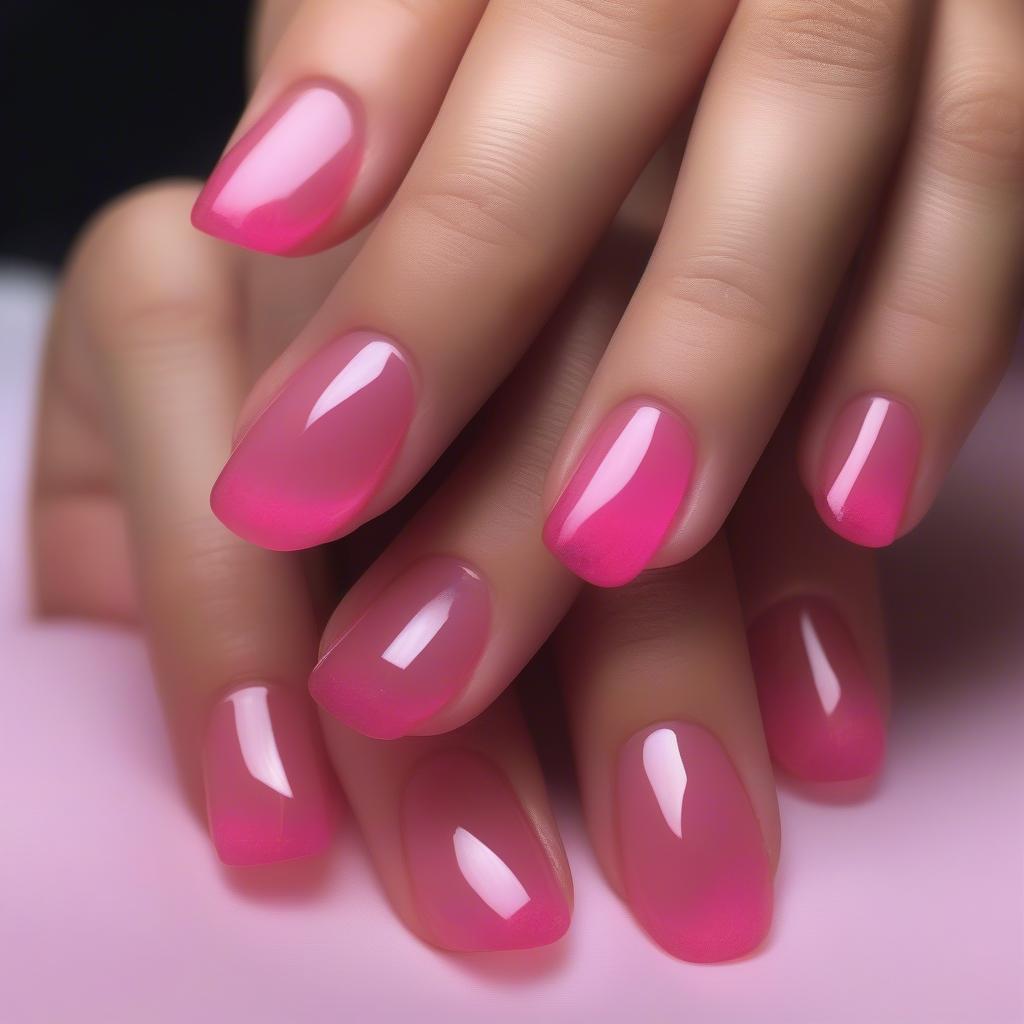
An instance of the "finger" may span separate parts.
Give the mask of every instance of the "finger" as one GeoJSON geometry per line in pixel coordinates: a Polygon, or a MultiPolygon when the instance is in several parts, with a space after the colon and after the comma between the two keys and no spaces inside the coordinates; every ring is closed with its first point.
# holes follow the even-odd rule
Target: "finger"
{"type": "MultiPolygon", "coordinates": [[[[68,341],[89,348],[98,371],[92,411],[106,414],[150,652],[190,793],[204,794],[212,836],[219,856],[227,864],[262,863],[321,853],[331,841],[335,817],[333,789],[315,719],[302,687],[315,649],[315,632],[303,581],[296,563],[240,542],[213,518],[206,501],[211,475],[229,443],[231,424],[244,383],[238,331],[236,282],[216,245],[190,231],[184,215],[195,193],[189,185],[166,185],[124,199],[99,219],[75,257],[67,285],[73,314],[65,321],[78,335],[68,341]]],[[[40,478],[47,487],[60,483],[44,473],[40,478]]],[[[76,541],[91,542],[82,530],[76,541]]]]}
{"type": "Polygon", "coordinates": [[[536,758],[516,705],[507,699],[459,731],[442,736],[382,743],[353,733],[336,722],[325,720],[328,748],[386,890],[398,914],[413,931],[432,944],[455,951],[490,951],[544,946],[560,938],[569,926],[572,900],[571,877],[536,758]]]}
{"type": "Polygon", "coordinates": [[[1024,299],[1024,8],[1013,0],[941,0],[913,134],[863,289],[823,382],[802,446],[802,474],[825,522],[845,539],[873,547],[885,545],[915,526],[929,508],[957,451],[994,389],[1012,349],[1024,299]]]}
{"type": "Polygon", "coordinates": [[[668,217],[652,260],[558,452],[548,484],[546,538],[554,553],[585,580],[603,586],[621,585],[649,565],[669,565],[689,557],[718,531],[789,400],[832,302],[901,134],[913,78],[915,48],[925,4],[917,0],[851,2],[744,0],[733,20],[704,91],[668,217]]]}
{"type": "Polygon", "coordinates": [[[684,566],[655,573],[621,591],[586,590],[558,635],[557,644],[585,814],[594,847],[605,873],[651,936],[672,955],[699,963],[736,958],[758,947],[768,931],[772,910],[772,874],[779,850],[779,822],[774,785],[760,721],[725,540],[717,540],[684,566]]]}
{"type": "Polygon", "coordinates": [[[466,459],[343,599],[320,640],[322,656],[310,679],[311,694],[323,708],[355,730],[380,738],[447,731],[469,721],[499,695],[527,664],[567,610],[580,585],[543,547],[540,529],[540,492],[553,448],[624,307],[649,250],[645,236],[614,230],[535,348],[491,407],[466,459]]]}
{"type": "Polygon", "coordinates": [[[321,250],[354,233],[377,214],[399,183],[429,127],[484,5],[484,0],[305,0],[293,13],[270,7],[263,38],[284,31],[261,73],[234,138],[198,198],[192,213],[193,224],[203,231],[246,248],[283,255],[300,255],[321,250]]]}
{"type": "Polygon", "coordinates": [[[882,768],[889,697],[889,680],[883,614],[874,553],[844,542],[822,524],[797,474],[795,417],[790,416],[760,461],[729,520],[729,536],[765,734],[773,761],[791,776],[811,782],[838,782],[871,778],[882,768]]]}
{"type": "Polygon", "coordinates": [[[614,18],[593,4],[564,0],[490,3],[432,130],[402,187],[349,269],[308,327],[257,384],[240,418],[240,440],[212,495],[216,513],[237,533],[268,548],[298,548],[335,538],[389,507],[424,473],[532,341],[697,84],[729,13],[729,5],[712,0],[685,5],[653,0],[622,8],[633,13],[614,18]],[[581,168],[602,167],[581,186],[581,168]]]}

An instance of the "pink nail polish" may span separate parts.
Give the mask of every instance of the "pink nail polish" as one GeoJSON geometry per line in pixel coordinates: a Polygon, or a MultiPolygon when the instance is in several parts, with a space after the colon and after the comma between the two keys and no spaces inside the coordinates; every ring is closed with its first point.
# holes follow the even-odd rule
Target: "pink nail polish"
{"type": "Polygon", "coordinates": [[[892,543],[898,532],[915,477],[921,446],[920,432],[913,413],[901,402],[879,396],[865,396],[850,403],[837,419],[827,444],[819,478],[820,486],[815,501],[819,513],[827,525],[842,537],[866,547],[881,547],[892,543]]]}
{"type": "Polygon", "coordinates": [[[570,918],[569,906],[549,856],[507,779],[490,761],[468,750],[449,750],[430,756],[415,767],[402,797],[402,834],[415,903],[423,924],[438,945],[456,951],[489,951],[528,948],[550,944],[565,934],[570,918]]]}
{"type": "Polygon", "coordinates": [[[791,598],[766,611],[749,629],[748,640],[768,745],[776,763],[796,777],[812,781],[844,781],[869,777],[879,772],[884,754],[885,725],[877,691],[871,682],[848,629],[833,607],[819,598],[791,598]]]}
{"type": "Polygon", "coordinates": [[[243,436],[214,485],[210,501],[215,515],[236,534],[258,545],[275,550],[294,550],[313,546],[341,536],[381,485],[403,444],[414,412],[414,385],[407,358],[391,340],[365,330],[344,336],[325,346],[297,372],[243,436]]]}
{"type": "Polygon", "coordinates": [[[335,86],[315,81],[292,91],[280,98],[220,160],[196,201],[192,213],[192,225],[208,234],[250,249],[277,254],[295,254],[312,237],[335,218],[350,193],[362,156],[363,132],[358,105],[335,86]]]}
{"type": "Polygon", "coordinates": [[[688,490],[695,463],[694,445],[685,424],[670,411],[649,401],[633,400],[614,409],[597,429],[579,465],[548,518],[542,535],[547,546],[569,569],[588,582],[607,588],[628,583],[646,567],[668,532],[688,490]]]}
{"type": "Polygon", "coordinates": [[[740,957],[756,948],[768,932],[772,911],[772,881],[770,864],[754,808],[732,762],[718,740],[703,727],[686,723],[663,723],[641,731],[627,742],[619,758],[617,813],[621,863],[627,899],[644,928],[669,954],[691,962],[716,962],[740,957]]]}
{"type": "Polygon", "coordinates": [[[332,785],[311,707],[297,695],[281,687],[254,683],[229,692],[212,710],[205,739],[204,774],[209,825],[217,854],[225,864],[238,866],[270,863],[320,854],[329,848],[337,819],[332,785]]]}
{"type": "Polygon", "coordinates": [[[431,557],[415,564],[386,587],[322,658],[310,678],[310,690],[317,703],[350,727],[375,738],[392,739],[404,735],[453,700],[467,685],[486,646],[490,623],[490,599],[488,587],[476,572],[453,558],[431,557]]]}

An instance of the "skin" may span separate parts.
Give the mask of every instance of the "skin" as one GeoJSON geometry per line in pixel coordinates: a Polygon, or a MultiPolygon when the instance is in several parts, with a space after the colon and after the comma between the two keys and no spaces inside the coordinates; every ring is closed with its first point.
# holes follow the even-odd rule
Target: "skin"
{"type": "MultiPolygon", "coordinates": [[[[400,203],[353,245],[291,263],[236,256],[184,227],[195,188],[175,183],[129,197],[98,218],[77,249],[58,303],[44,385],[34,519],[40,609],[50,614],[83,614],[142,622],[146,629],[189,792],[198,800],[197,748],[211,700],[236,681],[275,678],[302,692],[316,653],[324,595],[293,557],[260,551],[234,538],[209,513],[209,486],[228,450],[246,393],[270,386],[302,349],[280,353],[282,342],[308,323],[337,330],[332,303],[347,293],[346,317],[390,307],[397,316],[445,309],[430,283],[477,266],[482,295],[509,282],[507,252],[481,263],[470,238],[449,249],[454,267],[428,258],[437,232],[406,233],[400,203]],[[383,273],[396,273],[409,289],[383,294],[383,273]],[[430,269],[418,286],[414,264],[430,269]]],[[[436,943],[409,896],[408,871],[395,829],[395,805],[402,775],[418,750],[465,743],[492,747],[546,847],[568,899],[568,873],[532,751],[511,699],[476,718],[501,693],[571,604],[578,584],[539,543],[546,469],[588,382],[636,284],[623,253],[660,223],[664,205],[659,198],[617,236],[546,332],[544,347],[517,371],[467,458],[342,600],[320,643],[324,647],[357,612],[376,579],[425,552],[456,550],[487,566],[488,578],[502,596],[500,645],[489,649],[459,701],[416,730],[424,735],[381,745],[325,719],[325,742],[397,911],[415,932],[436,943]]],[[[702,558],[658,583],[580,604],[562,642],[572,733],[595,848],[613,884],[618,884],[617,852],[609,831],[608,769],[628,729],[675,714],[710,723],[722,737],[750,792],[772,859],[778,854],[778,826],[773,785],[746,656],[743,626],[782,595],[827,589],[865,652],[883,700],[885,693],[884,643],[871,559],[820,527],[793,545],[793,521],[776,510],[799,504],[804,525],[815,520],[795,474],[777,470],[792,461],[795,427],[789,427],[745,492],[730,530],[735,579],[720,538],[702,558]],[[626,617],[628,642],[613,650],[595,628],[610,617],[626,617]],[[677,610],[703,608],[709,628],[680,630],[677,610]],[[678,686],[694,663],[708,666],[701,685],[678,686]],[[654,685],[648,666],[661,665],[667,685],[654,685]]],[[[459,402],[437,392],[430,401],[451,419],[414,425],[414,441],[368,515],[381,511],[407,489],[519,354],[499,351],[486,387],[475,367],[455,373],[458,352],[437,348],[439,378],[467,385],[459,402]]],[[[957,243],[993,250],[992,269],[999,270],[1018,243],[1015,166],[1008,145],[995,164],[1006,183],[991,196],[999,217],[955,219],[957,243]]],[[[1002,313],[990,323],[978,360],[992,377],[1014,300],[1004,271],[1002,313]]],[[[567,280],[565,270],[516,328],[535,333],[567,280]]],[[[266,55],[289,14],[284,4],[270,7],[257,50],[266,55]]],[[[978,314],[994,297],[967,274],[963,297],[978,314]]],[[[337,227],[339,239],[373,217],[376,201],[368,191],[362,211],[337,227]]],[[[991,382],[987,375],[962,405],[965,424],[991,382]]],[[[949,280],[961,281],[964,251],[946,251],[949,280]]],[[[973,147],[960,147],[965,180],[980,175],[973,147]]],[[[581,261],[594,235],[560,243],[577,246],[563,264],[581,261]]],[[[487,326],[486,311],[470,315],[465,344],[487,326]]],[[[452,146],[464,125],[458,107],[449,120],[452,146]]],[[[419,139],[412,131],[395,150],[413,154],[419,139]]],[[[435,143],[439,170],[451,149],[435,143]]],[[[402,160],[393,158],[393,183],[402,178],[402,160]]],[[[1001,32],[978,43],[1001,48],[1001,32]]],[[[290,64],[276,69],[283,88],[290,64]]],[[[930,237],[945,237],[940,217],[930,237]]]]}
{"type": "Polygon", "coordinates": [[[793,394],[855,253],[864,273],[800,435],[802,478],[812,494],[820,491],[827,438],[847,402],[866,393],[894,396],[908,407],[920,436],[920,457],[895,515],[895,536],[918,522],[1002,370],[1021,308],[1018,268],[1024,246],[1024,74],[1016,57],[1024,43],[1024,15],[1012,0],[871,0],[867,3],[751,0],[680,5],[653,0],[604,6],[564,0],[502,0],[444,8],[443,31],[433,2],[377,4],[273,3],[256,51],[268,61],[241,125],[250,126],[275,95],[314,75],[338,81],[357,91],[366,110],[368,153],[351,202],[310,246],[331,246],[382,208],[368,197],[398,188],[357,257],[246,397],[236,427],[237,437],[310,355],[345,329],[369,325],[401,341],[417,364],[419,404],[403,451],[377,493],[349,529],[380,514],[410,489],[520,358],[663,135],[694,99],[710,66],[672,202],[652,258],[550,462],[543,502],[550,511],[598,424],[623,398],[654,397],[685,420],[697,445],[697,467],[687,496],[650,564],[670,565],[693,555],[718,531],[793,394]],[[406,120],[394,117],[390,88],[362,68],[360,47],[326,48],[338,19],[372,18],[346,27],[375,40],[374,68],[410,61],[407,80],[418,105],[406,120]],[[442,102],[429,112],[437,82],[451,72],[456,37],[469,40],[442,102]],[[410,60],[409,19],[416,21],[426,56],[410,60]],[[581,185],[578,167],[601,167],[581,185]],[[288,24],[279,46],[271,30],[288,24]]]}
{"type": "MultiPolygon", "coordinates": [[[[218,245],[188,230],[182,215],[195,193],[192,186],[170,183],[129,196],[101,215],[87,232],[70,264],[55,317],[43,389],[33,523],[40,612],[94,616],[140,622],[146,632],[188,794],[200,805],[199,748],[211,702],[235,683],[258,679],[284,683],[302,695],[316,650],[324,591],[309,580],[331,580],[322,562],[310,577],[295,555],[266,552],[238,540],[214,519],[205,498],[217,460],[230,442],[230,423],[259,340],[238,334],[239,323],[297,316],[284,306],[316,297],[297,294],[288,275],[254,274],[218,245]],[[246,293],[260,296],[258,304],[243,308],[246,293]]],[[[519,373],[502,399],[518,411],[510,427],[500,404],[454,472],[426,506],[413,515],[328,623],[320,646],[329,645],[374,575],[439,545],[459,553],[513,550],[516,556],[487,565],[490,583],[508,598],[500,625],[501,646],[481,666],[463,700],[421,736],[390,742],[373,741],[322,715],[323,740],[398,915],[429,943],[445,944],[422,920],[413,899],[397,816],[401,792],[411,769],[425,754],[452,749],[483,750],[500,765],[551,860],[551,869],[571,901],[571,882],[535,755],[512,695],[490,704],[570,605],[578,584],[536,539],[543,457],[611,330],[631,283],[629,235],[614,237],[551,327],[546,346],[519,373]],[[537,596],[547,586],[557,595],[537,608],[537,596]]],[[[760,729],[736,588],[723,540],[661,583],[624,590],[610,609],[589,601],[576,610],[563,643],[572,740],[584,771],[583,795],[599,856],[616,885],[616,850],[605,825],[610,799],[605,778],[627,729],[672,714],[714,725],[743,774],[774,862],[779,840],[773,777],[760,729]],[[638,664],[623,664],[614,632],[597,627],[610,612],[639,633],[626,648],[638,664]],[[656,685],[643,664],[658,664],[669,685],[656,685]],[[690,682],[695,664],[706,666],[697,686],[690,682]],[[637,609],[619,617],[617,604],[637,609]]],[[[763,596],[803,588],[809,564],[847,607],[856,628],[882,663],[884,646],[869,553],[849,546],[819,525],[807,560],[764,562],[745,555],[739,575],[756,614],[763,596]]],[[[771,473],[749,495],[752,509],[788,500],[771,473]]],[[[773,550],[781,522],[765,531],[759,524],[745,550],[773,550]]],[[[792,475],[786,493],[814,514],[792,475]]],[[[366,559],[365,541],[351,555],[366,559]]]]}

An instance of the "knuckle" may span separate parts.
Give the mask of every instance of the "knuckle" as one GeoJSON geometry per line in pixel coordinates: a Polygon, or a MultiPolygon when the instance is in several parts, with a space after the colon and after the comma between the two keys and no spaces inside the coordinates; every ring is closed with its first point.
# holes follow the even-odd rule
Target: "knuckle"
{"type": "Polygon", "coordinates": [[[925,114],[926,132],[933,144],[934,157],[940,168],[954,176],[982,182],[1024,179],[1024,74],[1000,72],[991,64],[956,70],[937,86],[930,110],[925,114]]]}
{"type": "Polygon", "coordinates": [[[832,87],[877,88],[889,85],[898,72],[908,35],[909,20],[903,13],[906,4],[898,0],[778,0],[763,5],[756,44],[774,76],[799,84],[832,87]]]}
{"type": "Polygon", "coordinates": [[[531,186],[521,168],[521,153],[517,159],[507,139],[478,139],[471,149],[452,161],[446,169],[432,175],[429,183],[414,188],[408,197],[410,214],[424,220],[434,244],[448,258],[455,258],[459,263],[477,260],[482,250],[516,251],[526,249],[532,251],[536,243],[528,227],[531,219],[523,214],[530,204],[531,186]]]}
{"type": "Polygon", "coordinates": [[[87,226],[72,258],[72,270],[90,329],[87,335],[98,354],[117,357],[127,349],[145,348],[166,349],[224,329],[232,323],[234,307],[223,262],[210,258],[214,250],[189,226],[189,212],[195,197],[195,187],[189,183],[159,182],[136,189],[105,206],[87,226]]]}
{"type": "Polygon", "coordinates": [[[528,18],[546,28],[555,28],[561,37],[585,53],[613,60],[635,59],[638,51],[652,55],[678,55],[687,34],[692,33],[692,19],[686,7],[675,0],[527,0],[522,9],[528,18]]]}
{"type": "Polygon", "coordinates": [[[728,250],[714,250],[689,254],[656,272],[653,281],[670,316],[678,322],[685,323],[711,318],[745,330],[764,330],[770,327],[773,319],[765,268],[749,258],[728,250]]]}

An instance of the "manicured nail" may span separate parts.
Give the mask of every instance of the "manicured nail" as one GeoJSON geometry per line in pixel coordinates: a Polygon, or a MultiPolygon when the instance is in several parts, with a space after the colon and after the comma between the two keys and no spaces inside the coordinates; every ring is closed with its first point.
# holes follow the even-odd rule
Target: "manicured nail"
{"type": "Polygon", "coordinates": [[[842,537],[866,547],[881,547],[892,543],[898,532],[914,481],[921,447],[921,435],[913,413],[901,402],[879,396],[865,396],[850,403],[838,417],[826,446],[815,503],[824,522],[842,537]]]}
{"type": "Polygon", "coordinates": [[[279,394],[244,434],[216,482],[210,499],[213,511],[234,533],[258,545],[275,550],[294,550],[313,546],[339,537],[360,513],[387,475],[405,439],[414,409],[414,387],[408,360],[394,342],[368,331],[343,336],[323,348],[287,382],[279,394]]]}
{"type": "Polygon", "coordinates": [[[630,738],[621,752],[618,779],[617,812],[621,861],[627,899],[642,925],[667,952],[689,962],[714,962],[737,958],[758,947],[768,931],[772,912],[772,881],[770,864],[754,808],[730,758],[716,738],[703,727],[683,722],[655,725],[630,738]]]}
{"type": "Polygon", "coordinates": [[[277,254],[293,254],[335,217],[350,193],[360,163],[363,146],[363,132],[357,105],[332,85],[318,82],[305,85],[282,96],[220,160],[196,201],[192,213],[192,224],[208,234],[250,249],[277,254]]]}
{"type": "Polygon", "coordinates": [[[490,623],[490,599],[488,587],[474,570],[450,557],[434,557],[418,562],[388,585],[322,658],[310,677],[310,690],[315,700],[327,711],[360,732],[382,740],[402,736],[450,702],[465,688],[486,646],[490,623]]]}
{"type": "Polygon", "coordinates": [[[431,756],[416,766],[402,798],[402,832],[415,903],[423,925],[439,946],[457,951],[488,951],[528,948],[549,944],[561,937],[569,926],[570,909],[546,849],[507,779],[490,761],[470,751],[450,750],[431,756]]]}
{"type": "Polygon", "coordinates": [[[543,533],[545,544],[574,573],[590,583],[609,588],[631,581],[644,569],[661,544],[673,522],[686,495],[694,469],[695,451],[688,429],[678,417],[660,405],[636,399],[619,406],[607,416],[594,435],[580,463],[547,519],[543,533]]]}
{"type": "Polygon", "coordinates": [[[749,629],[748,640],[767,741],[774,761],[794,776],[811,781],[844,781],[870,777],[879,771],[884,756],[885,724],[877,690],[873,686],[849,630],[834,608],[820,598],[792,598],[780,603],[760,616],[749,629]]]}
{"type": "Polygon", "coordinates": [[[323,853],[330,845],[336,822],[336,811],[330,778],[312,710],[300,696],[278,686],[254,684],[231,691],[215,705],[210,717],[204,747],[204,775],[209,826],[218,856],[226,864],[239,866],[271,863],[323,853]]]}

